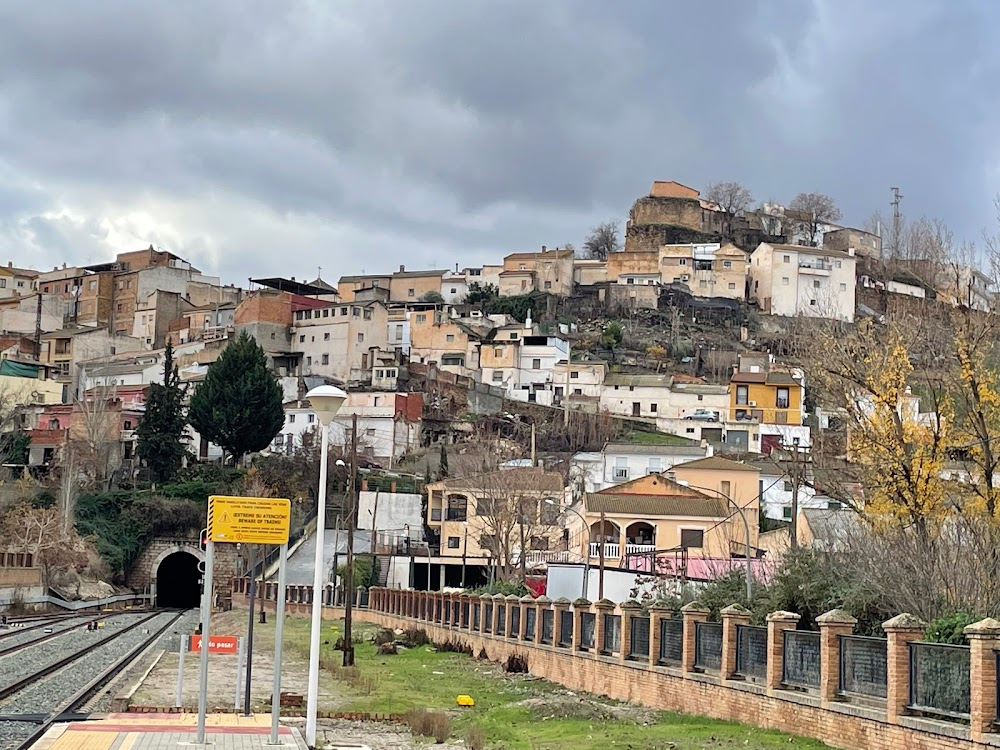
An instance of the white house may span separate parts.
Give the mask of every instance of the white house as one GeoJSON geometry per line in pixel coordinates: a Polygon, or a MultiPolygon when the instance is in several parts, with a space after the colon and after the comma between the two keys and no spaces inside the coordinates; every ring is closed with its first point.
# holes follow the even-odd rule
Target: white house
{"type": "Polygon", "coordinates": [[[702,441],[712,446],[717,453],[728,453],[755,454],[761,452],[761,437],[764,432],[759,424],[729,419],[728,412],[724,410],[720,414],[719,421],[711,421],[679,418],[661,417],[656,420],[656,427],[658,431],[697,441],[702,441]]]}
{"type": "Polygon", "coordinates": [[[765,314],[788,316],[798,315],[828,318],[853,322],[855,315],[855,286],[856,261],[853,248],[844,251],[793,245],[761,243],[752,254],[749,269],[751,300],[755,300],[765,314]]]}
{"type": "Polygon", "coordinates": [[[445,302],[449,304],[459,304],[463,303],[468,292],[468,283],[465,273],[456,270],[447,272],[442,276],[441,285],[441,294],[445,302]]]}
{"type": "Polygon", "coordinates": [[[613,373],[606,376],[601,393],[600,410],[619,415],[655,419],[659,416],[661,407],[671,399],[671,378],[667,375],[634,375],[613,373]]]}
{"type": "MultiPolygon", "coordinates": [[[[764,460],[752,463],[760,470],[760,499],[761,513],[769,519],[790,521],[792,516],[793,497],[795,493],[794,483],[787,472],[777,462],[764,460]]],[[[808,509],[827,509],[833,507],[839,508],[840,504],[826,496],[818,493],[807,481],[799,483],[797,501],[799,510],[808,509]]]]}
{"type": "Polygon", "coordinates": [[[677,439],[674,443],[663,445],[644,445],[621,443],[608,443],[601,452],[579,452],[572,457],[570,465],[570,477],[574,492],[595,492],[642,477],[650,473],[658,473],[670,470],[673,466],[714,455],[710,445],[689,440],[677,439]]]}

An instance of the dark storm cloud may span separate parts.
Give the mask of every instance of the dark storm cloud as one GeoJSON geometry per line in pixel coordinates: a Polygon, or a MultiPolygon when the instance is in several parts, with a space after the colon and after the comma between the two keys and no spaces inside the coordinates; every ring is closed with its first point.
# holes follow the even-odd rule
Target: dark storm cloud
{"type": "Polygon", "coordinates": [[[292,3],[238,0],[87,3],[65,0],[32,5],[0,0],[0,232],[19,262],[54,263],[156,240],[230,279],[323,266],[328,276],[405,264],[490,262],[508,251],[581,240],[589,225],[613,215],[621,218],[653,179],[675,179],[701,187],[714,180],[741,179],[762,199],[788,200],[802,189],[830,192],[855,224],[886,204],[889,184],[902,185],[910,212],[941,215],[963,235],[977,235],[996,187],[995,107],[989,95],[997,61],[990,40],[997,27],[991,6],[969,3],[824,1],[677,3],[579,0],[292,3]]]}

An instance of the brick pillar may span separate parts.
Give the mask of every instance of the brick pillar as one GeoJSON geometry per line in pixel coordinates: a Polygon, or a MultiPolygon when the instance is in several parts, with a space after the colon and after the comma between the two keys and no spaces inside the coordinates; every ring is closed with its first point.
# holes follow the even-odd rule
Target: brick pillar
{"type": "Polygon", "coordinates": [[[512,594],[506,597],[505,602],[505,628],[504,626],[505,637],[510,639],[517,638],[518,634],[511,631],[513,620],[513,609],[520,607],[520,598],[512,594]]]}
{"type": "Polygon", "coordinates": [[[926,624],[914,615],[903,613],[883,623],[883,628],[887,635],[887,684],[886,719],[888,723],[899,723],[899,719],[905,712],[905,708],[909,701],[909,652],[908,643],[920,640],[925,632],[926,624]]]}
{"type": "Polygon", "coordinates": [[[364,591],[365,591],[365,586],[358,586],[355,591],[354,607],[360,610],[364,591]]]}
{"type": "Polygon", "coordinates": [[[552,648],[558,648],[561,641],[561,626],[563,614],[569,611],[571,604],[569,600],[563,596],[553,601],[552,605],[553,613],[553,631],[552,648]]]}
{"type": "Polygon", "coordinates": [[[695,672],[696,650],[696,622],[707,622],[710,611],[697,602],[692,602],[682,607],[683,626],[682,669],[685,674],[695,672]]]}
{"type": "Polygon", "coordinates": [[[751,618],[751,612],[746,608],[738,604],[733,604],[721,610],[720,614],[722,619],[722,636],[723,642],[720,675],[721,679],[730,679],[736,671],[737,643],[737,626],[749,625],[751,618]]]}
{"type": "Polygon", "coordinates": [[[630,600],[621,604],[621,642],[620,659],[623,663],[628,660],[628,656],[631,651],[631,618],[639,616],[641,609],[641,605],[636,600],[630,600]]]}
{"type": "Polygon", "coordinates": [[[795,629],[801,615],[785,611],[779,611],[767,615],[767,627],[768,647],[766,677],[766,686],[770,692],[781,688],[783,665],[784,630],[795,629]]]}
{"type": "Polygon", "coordinates": [[[853,616],[843,610],[835,609],[821,615],[816,619],[820,633],[820,695],[823,705],[837,700],[840,687],[840,636],[851,634],[857,621],[853,616]]]}
{"type": "Polygon", "coordinates": [[[649,662],[651,666],[657,665],[659,661],[661,638],[661,630],[660,623],[662,619],[670,617],[672,613],[672,609],[654,604],[649,608],[650,618],[650,635],[649,662]]]}
{"type": "Polygon", "coordinates": [[[536,608],[536,623],[534,641],[534,645],[537,647],[541,645],[543,626],[543,612],[551,608],[552,601],[547,596],[541,596],[535,600],[536,608]]]}
{"type": "Polygon", "coordinates": [[[606,599],[601,599],[593,605],[596,611],[595,620],[595,643],[593,651],[595,655],[600,655],[603,651],[604,645],[605,623],[605,615],[611,613],[615,607],[614,603],[606,599]]]}
{"type": "MultiPolygon", "coordinates": [[[[529,609],[535,609],[535,603],[533,598],[529,595],[526,595],[520,599],[521,609],[521,619],[518,638],[523,641],[526,630],[526,625],[527,613],[529,609]]],[[[537,632],[538,624],[536,620],[536,634],[537,632]]]]}
{"type": "Polygon", "coordinates": [[[987,733],[991,732],[993,720],[997,717],[997,657],[995,652],[1000,648],[1000,622],[992,618],[987,618],[964,628],[964,632],[970,644],[970,737],[975,742],[985,742],[987,733]]]}
{"type": "Polygon", "coordinates": [[[580,652],[582,645],[582,614],[590,612],[590,602],[586,598],[580,597],[573,601],[573,634],[572,649],[574,653],[580,652]]]}

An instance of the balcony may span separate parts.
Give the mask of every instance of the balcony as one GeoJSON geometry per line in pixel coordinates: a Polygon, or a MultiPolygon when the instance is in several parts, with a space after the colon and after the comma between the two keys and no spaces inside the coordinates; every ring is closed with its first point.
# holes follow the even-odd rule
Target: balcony
{"type": "Polygon", "coordinates": [[[68,434],[68,430],[64,429],[34,429],[29,431],[31,446],[54,445],[61,445],[66,441],[68,434]]]}
{"type": "Polygon", "coordinates": [[[625,549],[626,555],[635,555],[654,552],[656,548],[654,544],[626,544],[625,549]]]}
{"type": "Polygon", "coordinates": [[[822,276],[829,276],[832,269],[832,266],[821,261],[810,261],[808,262],[800,262],[799,267],[800,273],[822,276]]]}
{"type": "MultiPolygon", "coordinates": [[[[616,558],[620,557],[620,545],[616,543],[606,543],[604,546],[604,558],[616,558]]],[[[592,542],[590,545],[590,558],[600,558],[600,544],[592,542]]]]}

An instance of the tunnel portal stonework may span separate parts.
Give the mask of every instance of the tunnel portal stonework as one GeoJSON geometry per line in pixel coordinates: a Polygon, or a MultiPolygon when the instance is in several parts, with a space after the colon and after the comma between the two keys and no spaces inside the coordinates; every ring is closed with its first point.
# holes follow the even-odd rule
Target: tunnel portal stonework
{"type": "MultiPolygon", "coordinates": [[[[155,604],[157,575],[161,563],[170,555],[179,552],[190,553],[200,561],[204,561],[204,553],[200,548],[198,538],[167,537],[156,537],[134,563],[127,577],[127,585],[136,592],[150,593],[155,604]]],[[[213,582],[213,588],[220,597],[227,597],[232,590],[232,580],[239,575],[239,559],[236,544],[216,543],[215,548],[215,560],[213,582]]]]}

